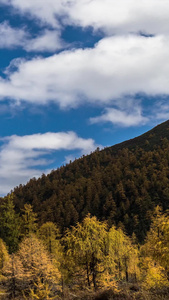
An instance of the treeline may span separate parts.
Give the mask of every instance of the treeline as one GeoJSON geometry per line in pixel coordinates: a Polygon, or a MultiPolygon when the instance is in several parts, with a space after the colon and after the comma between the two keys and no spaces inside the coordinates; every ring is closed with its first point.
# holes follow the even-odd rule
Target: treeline
{"type": "Polygon", "coordinates": [[[101,151],[97,150],[92,154],[79,159],[55,171],[52,171],[48,176],[43,175],[38,179],[32,179],[24,186],[21,185],[14,189],[14,202],[18,213],[22,211],[25,202],[31,204],[38,216],[40,224],[50,221],[57,223],[62,233],[65,229],[82,221],[85,216],[89,213],[102,221],[107,220],[109,225],[121,226],[130,236],[134,231],[139,241],[143,241],[150,226],[151,213],[158,204],[165,210],[169,208],[169,131],[167,126],[163,132],[163,138],[153,133],[146,135],[146,139],[141,138],[141,142],[137,143],[138,139],[134,142],[124,143],[122,149],[118,146],[107,148],[101,151]]]}
{"type": "Polygon", "coordinates": [[[109,226],[107,222],[99,221],[95,216],[87,215],[82,222],[75,225],[61,234],[57,225],[52,222],[47,222],[39,226],[38,224],[37,215],[33,210],[31,204],[25,204],[21,215],[17,214],[14,209],[13,201],[11,197],[7,197],[0,205],[0,281],[4,286],[6,290],[6,297],[20,299],[39,299],[43,300],[50,299],[64,299],[65,295],[70,292],[76,293],[79,290],[96,290],[108,287],[118,291],[122,282],[129,282],[136,283],[145,290],[167,288],[169,287],[169,215],[167,211],[164,214],[158,206],[154,211],[151,226],[143,245],[138,244],[135,234],[130,237],[120,228],[114,226],[109,226]]]}

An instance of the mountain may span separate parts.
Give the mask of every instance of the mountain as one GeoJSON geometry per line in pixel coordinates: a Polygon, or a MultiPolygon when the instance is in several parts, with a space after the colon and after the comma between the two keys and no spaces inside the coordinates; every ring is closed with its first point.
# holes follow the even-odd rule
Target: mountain
{"type": "Polygon", "coordinates": [[[25,202],[32,204],[35,212],[37,212],[40,224],[49,221],[56,222],[62,231],[68,227],[83,219],[86,215],[89,212],[101,220],[107,220],[109,225],[114,224],[125,228],[126,232],[131,235],[134,232],[139,240],[143,240],[150,225],[152,212],[156,205],[160,205],[165,210],[169,208],[169,120],[140,136],[100,151],[99,148],[91,154],[76,160],[65,166],[63,166],[46,176],[44,174],[38,179],[33,178],[25,185],[21,185],[15,188],[13,193],[15,206],[17,211],[21,212],[25,202]]]}

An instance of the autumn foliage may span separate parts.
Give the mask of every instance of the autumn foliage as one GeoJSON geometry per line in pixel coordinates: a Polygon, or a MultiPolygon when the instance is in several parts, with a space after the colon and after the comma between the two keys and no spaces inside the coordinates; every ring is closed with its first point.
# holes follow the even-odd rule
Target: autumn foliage
{"type": "MultiPolygon", "coordinates": [[[[96,217],[89,214],[79,223],[67,230],[61,235],[57,226],[51,222],[44,223],[39,227],[37,221],[37,217],[30,205],[25,205],[22,216],[16,215],[16,216],[23,226],[15,228],[19,231],[9,239],[9,233],[5,242],[0,238],[0,280],[6,291],[6,296],[10,299],[64,299],[68,293],[76,293],[79,291],[92,290],[96,292],[108,288],[119,293],[121,284],[135,284],[141,289],[147,290],[165,289],[169,288],[169,216],[167,210],[164,214],[159,206],[155,208],[151,226],[143,245],[139,245],[135,236],[130,237],[123,231],[121,227],[108,226],[107,222],[101,222],[96,217]]],[[[15,213],[11,197],[7,200],[11,214],[9,217],[10,226],[5,225],[1,220],[1,235],[5,236],[3,230],[13,226],[11,219],[16,222],[15,218],[11,218],[15,213]]],[[[4,223],[8,221],[7,213],[4,223]]],[[[3,209],[1,215],[4,215],[3,209]]]]}

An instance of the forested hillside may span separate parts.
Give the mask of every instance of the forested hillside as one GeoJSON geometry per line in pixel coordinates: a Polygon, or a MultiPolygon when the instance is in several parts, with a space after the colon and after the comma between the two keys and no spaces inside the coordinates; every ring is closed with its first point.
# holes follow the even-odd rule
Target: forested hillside
{"type": "Polygon", "coordinates": [[[100,222],[95,216],[91,217],[89,213],[82,221],[69,229],[62,236],[57,226],[51,222],[47,222],[39,226],[37,216],[34,212],[30,204],[25,204],[21,216],[15,213],[12,197],[8,196],[0,204],[0,299],[5,300],[9,299],[24,300],[99,300],[169,300],[169,216],[168,212],[162,213],[161,208],[157,206],[152,215],[152,224],[143,245],[138,244],[134,234],[130,237],[120,228],[116,228],[115,226],[109,227],[106,222],[100,222]]]}
{"type": "Polygon", "coordinates": [[[32,300],[61,299],[97,300],[101,299],[156,300],[169,299],[169,156],[169,120],[140,137],[100,151],[98,149],[90,155],[85,156],[38,179],[31,179],[26,185],[15,188],[14,192],[5,197],[0,199],[0,299],[28,299],[32,300]]]}
{"type": "Polygon", "coordinates": [[[130,235],[134,232],[141,242],[144,238],[149,227],[153,209],[159,204],[165,210],[169,208],[169,120],[139,137],[105,149],[100,151],[98,149],[93,153],[76,160],[65,166],[53,171],[47,176],[43,175],[38,179],[33,178],[24,186],[15,187],[13,195],[16,210],[21,213],[25,203],[32,204],[34,211],[38,214],[38,218],[40,225],[48,221],[52,221],[58,225],[62,232],[68,227],[82,221],[88,212],[97,217],[100,221],[107,220],[109,226],[117,225],[124,229],[130,235]]]}

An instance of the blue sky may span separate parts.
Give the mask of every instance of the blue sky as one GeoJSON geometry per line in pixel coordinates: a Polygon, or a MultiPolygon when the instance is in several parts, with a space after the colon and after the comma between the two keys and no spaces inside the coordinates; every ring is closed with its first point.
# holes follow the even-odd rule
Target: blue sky
{"type": "Polygon", "coordinates": [[[57,167],[94,150],[98,147],[110,146],[141,134],[169,118],[169,0],[163,0],[62,0],[0,0],[0,138],[0,195],[5,195],[17,185],[26,183],[31,177],[39,177],[42,173],[46,174],[57,167]]]}

